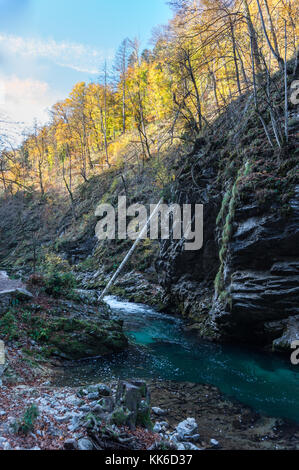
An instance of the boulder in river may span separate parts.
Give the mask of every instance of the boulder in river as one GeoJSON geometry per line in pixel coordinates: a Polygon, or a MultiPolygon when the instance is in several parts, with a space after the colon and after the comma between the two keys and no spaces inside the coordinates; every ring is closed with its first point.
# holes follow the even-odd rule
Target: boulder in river
{"type": "Polygon", "coordinates": [[[21,301],[19,302],[31,300],[33,296],[26,288],[22,281],[18,280],[14,280],[10,279],[5,271],[0,271],[0,314],[5,311],[16,301],[21,301]]]}
{"type": "Polygon", "coordinates": [[[94,450],[94,448],[93,444],[90,440],[86,438],[83,438],[78,441],[78,450],[83,451],[89,451],[94,450]]]}

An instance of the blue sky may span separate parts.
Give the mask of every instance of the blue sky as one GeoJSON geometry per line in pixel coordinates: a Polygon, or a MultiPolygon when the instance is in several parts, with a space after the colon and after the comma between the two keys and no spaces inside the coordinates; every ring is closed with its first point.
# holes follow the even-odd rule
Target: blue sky
{"type": "Polygon", "coordinates": [[[16,0],[0,0],[0,110],[15,120],[24,122],[27,126],[36,118],[43,123],[48,117],[47,109],[58,100],[66,96],[77,81],[86,81],[95,80],[105,60],[111,61],[121,41],[126,37],[138,37],[144,47],[148,47],[152,29],[159,24],[165,24],[171,16],[171,11],[165,0],[16,0]]]}

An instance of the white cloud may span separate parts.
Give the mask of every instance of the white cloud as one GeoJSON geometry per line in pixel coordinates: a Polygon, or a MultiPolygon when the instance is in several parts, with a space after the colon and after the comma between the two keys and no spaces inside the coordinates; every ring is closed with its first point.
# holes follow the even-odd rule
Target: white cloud
{"type": "Polygon", "coordinates": [[[17,36],[0,33],[0,47],[3,53],[14,56],[17,55],[30,58],[46,58],[52,61],[57,65],[67,67],[74,70],[91,74],[97,74],[104,58],[102,52],[94,48],[79,44],[68,42],[58,42],[52,39],[45,40],[34,38],[25,38],[17,36]]]}
{"type": "Polygon", "coordinates": [[[49,119],[48,109],[57,101],[63,98],[59,93],[50,89],[48,83],[32,79],[21,79],[14,75],[12,76],[0,76],[0,87],[4,91],[2,99],[2,103],[0,103],[0,113],[6,115],[8,120],[12,122],[19,123],[15,126],[20,133],[27,127],[31,127],[36,118],[39,123],[46,123],[49,119]]]}
{"type": "MultiPolygon", "coordinates": [[[[59,71],[57,66],[64,67],[77,72],[82,72],[89,75],[98,74],[103,60],[102,52],[91,47],[66,41],[60,42],[51,39],[47,40],[21,37],[0,32],[0,58],[3,66],[0,74],[0,143],[1,148],[1,135],[10,134],[15,143],[20,143],[20,138],[15,138],[15,129],[19,135],[25,129],[31,127],[35,118],[40,124],[49,121],[49,110],[57,101],[65,98],[66,92],[66,85],[61,86],[61,81],[66,82],[72,74],[65,74],[65,70],[59,71]],[[55,72],[57,72],[55,90],[42,78],[49,65],[51,66],[52,80],[55,72]],[[48,62],[45,67],[44,60],[48,62]],[[64,75],[68,76],[67,80],[64,75]]],[[[79,77],[74,73],[74,82],[79,77]]],[[[69,84],[70,89],[74,83],[69,84]]],[[[112,58],[113,51],[110,51],[112,58]]]]}

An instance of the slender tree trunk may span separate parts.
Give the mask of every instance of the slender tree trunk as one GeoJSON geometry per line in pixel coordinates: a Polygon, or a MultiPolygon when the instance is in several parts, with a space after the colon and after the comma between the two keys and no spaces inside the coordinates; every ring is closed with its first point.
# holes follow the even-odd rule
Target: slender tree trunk
{"type": "Polygon", "coordinates": [[[284,69],[284,62],[282,58],[280,57],[279,53],[276,52],[269,38],[266,27],[265,23],[261,6],[259,0],[257,0],[257,3],[261,20],[263,30],[265,38],[272,53],[276,59],[281,70],[283,71],[284,69]]]}
{"type": "Polygon", "coordinates": [[[241,95],[242,91],[241,93],[240,77],[238,63],[236,49],[236,43],[234,30],[234,26],[232,21],[230,17],[230,25],[231,35],[233,50],[234,62],[235,66],[237,83],[239,95],[241,95]]]}
{"type": "Polygon", "coordinates": [[[256,71],[258,75],[258,77],[262,70],[261,67],[261,63],[259,49],[258,45],[257,36],[252,20],[247,0],[243,0],[243,4],[245,9],[245,12],[248,28],[249,33],[253,50],[253,54],[255,63],[256,71]]]}
{"type": "Polygon", "coordinates": [[[296,77],[299,73],[299,47],[296,53],[295,63],[294,65],[293,76],[296,77]]]}
{"type": "Polygon", "coordinates": [[[225,74],[228,88],[229,92],[229,96],[231,102],[233,97],[230,83],[230,78],[228,72],[227,65],[225,60],[225,58],[223,63],[224,65],[225,74]]]}
{"type": "Polygon", "coordinates": [[[42,198],[44,197],[45,193],[43,180],[42,167],[42,163],[39,159],[38,164],[38,170],[39,178],[39,182],[41,193],[42,198]]]}
{"type": "Polygon", "coordinates": [[[5,175],[3,167],[3,162],[1,159],[1,174],[3,183],[4,191],[5,199],[7,196],[7,188],[6,184],[5,175]]]}
{"type": "Polygon", "coordinates": [[[146,129],[145,121],[144,116],[143,107],[140,96],[139,97],[139,105],[140,123],[140,132],[142,135],[144,139],[146,149],[146,153],[148,158],[151,158],[150,146],[148,140],[146,129]]]}
{"type": "Polygon", "coordinates": [[[195,77],[194,75],[189,52],[187,52],[187,70],[189,74],[195,91],[196,99],[196,103],[198,123],[199,129],[202,130],[202,117],[201,100],[200,95],[196,81],[195,77]]]}
{"type": "Polygon", "coordinates": [[[252,68],[253,86],[254,94],[255,110],[261,122],[268,141],[270,145],[272,148],[274,147],[267,126],[263,117],[259,109],[256,79],[255,64],[253,46],[252,37],[251,39],[251,62],[252,68]]]}
{"type": "Polygon", "coordinates": [[[285,19],[285,52],[284,69],[284,73],[285,93],[285,134],[286,142],[288,142],[289,138],[289,126],[288,121],[289,117],[288,100],[288,87],[287,66],[287,49],[288,45],[287,36],[287,23],[285,19]]]}
{"type": "Polygon", "coordinates": [[[75,207],[74,198],[72,190],[72,171],[71,158],[71,154],[68,148],[67,149],[67,154],[69,154],[69,183],[67,180],[65,168],[64,158],[62,162],[63,174],[63,180],[68,193],[70,198],[71,206],[72,210],[73,218],[76,219],[75,207]]]}
{"type": "Polygon", "coordinates": [[[101,109],[100,115],[101,113],[101,125],[104,141],[104,147],[105,151],[106,163],[110,169],[110,167],[111,167],[109,159],[108,142],[107,137],[107,133],[105,123],[105,117],[104,117],[102,109],[101,109]]]}
{"type": "Polygon", "coordinates": [[[217,89],[217,82],[214,71],[212,70],[211,69],[210,74],[212,79],[213,85],[213,89],[215,101],[217,109],[218,115],[220,112],[220,107],[218,98],[217,89]]]}
{"type": "Polygon", "coordinates": [[[271,15],[269,8],[268,1],[266,0],[264,0],[264,2],[266,9],[267,14],[270,27],[273,40],[274,44],[274,48],[277,56],[278,58],[280,56],[279,51],[278,43],[277,38],[274,27],[271,15]]]}
{"type": "Polygon", "coordinates": [[[236,49],[239,59],[241,65],[241,69],[244,82],[247,86],[249,85],[249,81],[246,73],[243,60],[240,52],[238,47],[236,47],[236,49]]]}
{"type": "Polygon", "coordinates": [[[123,104],[122,108],[123,122],[123,134],[127,133],[126,132],[126,86],[125,77],[123,80],[123,104]]]}
{"type": "Polygon", "coordinates": [[[107,64],[105,61],[104,76],[104,115],[102,115],[102,125],[104,137],[105,152],[106,158],[106,162],[109,168],[111,167],[109,159],[108,146],[107,125],[107,64]]]}

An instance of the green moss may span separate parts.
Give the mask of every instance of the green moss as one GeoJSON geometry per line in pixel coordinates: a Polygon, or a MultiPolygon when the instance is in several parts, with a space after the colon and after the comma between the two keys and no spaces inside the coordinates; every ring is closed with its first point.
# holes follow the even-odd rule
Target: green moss
{"type": "Polygon", "coordinates": [[[104,324],[74,319],[63,318],[53,322],[50,327],[50,332],[48,341],[49,345],[55,346],[60,352],[72,359],[80,359],[89,357],[93,357],[122,350],[126,347],[127,341],[123,333],[119,331],[120,325],[116,322],[105,322],[104,324]]]}
{"type": "Polygon", "coordinates": [[[39,353],[31,353],[36,357],[49,357],[52,355],[59,355],[71,360],[77,360],[90,357],[94,357],[123,350],[127,347],[128,341],[122,330],[122,326],[121,322],[114,320],[109,320],[104,314],[104,318],[96,313],[93,320],[86,320],[74,318],[59,317],[51,311],[41,314],[35,315],[17,308],[8,312],[0,318],[0,330],[3,338],[10,341],[31,338],[42,347],[39,353]]]}
{"type": "Polygon", "coordinates": [[[81,272],[87,272],[95,270],[98,266],[95,259],[91,256],[90,256],[76,266],[76,271],[81,272]]]}
{"type": "Polygon", "coordinates": [[[239,184],[242,178],[247,177],[251,170],[251,166],[249,162],[246,163],[239,171],[236,179],[231,189],[227,191],[223,199],[222,206],[217,218],[217,226],[225,219],[225,221],[222,230],[221,242],[219,251],[220,267],[215,279],[214,285],[217,294],[220,299],[223,300],[227,298],[224,292],[224,267],[228,252],[229,245],[233,232],[233,222],[235,215],[235,211],[238,195],[239,184]]]}
{"type": "Polygon", "coordinates": [[[17,321],[14,312],[11,310],[6,313],[0,318],[0,330],[1,336],[5,338],[9,341],[16,340],[20,338],[20,334],[17,321]]]}
{"type": "Polygon", "coordinates": [[[231,190],[228,190],[225,194],[223,198],[221,207],[220,211],[216,220],[216,224],[219,225],[222,221],[224,217],[225,213],[231,197],[231,190]]]}
{"type": "Polygon", "coordinates": [[[151,420],[151,416],[150,409],[149,405],[144,401],[142,401],[138,410],[136,422],[136,425],[139,426],[143,427],[147,429],[152,430],[153,428],[153,424],[151,420]]]}
{"type": "Polygon", "coordinates": [[[76,281],[72,273],[61,273],[56,271],[50,273],[45,279],[45,287],[46,293],[55,297],[59,297],[66,294],[69,296],[74,293],[72,292],[76,285],[76,281]]]}
{"type": "Polygon", "coordinates": [[[216,292],[219,293],[223,290],[224,286],[223,277],[223,265],[221,265],[221,267],[218,272],[216,276],[214,284],[216,292]]]}
{"type": "Polygon", "coordinates": [[[116,407],[110,417],[110,420],[111,424],[115,424],[117,426],[122,426],[127,424],[129,419],[131,415],[131,412],[127,409],[123,407],[116,407]]]}
{"type": "Polygon", "coordinates": [[[33,432],[34,428],[34,424],[36,420],[39,415],[39,410],[37,406],[38,405],[32,404],[26,410],[22,418],[16,421],[13,426],[14,433],[26,435],[33,432]]]}

